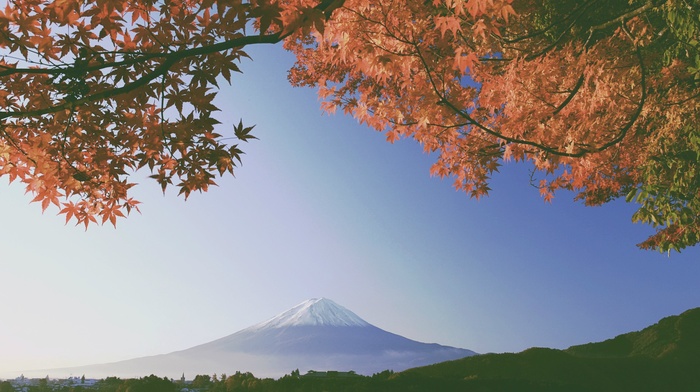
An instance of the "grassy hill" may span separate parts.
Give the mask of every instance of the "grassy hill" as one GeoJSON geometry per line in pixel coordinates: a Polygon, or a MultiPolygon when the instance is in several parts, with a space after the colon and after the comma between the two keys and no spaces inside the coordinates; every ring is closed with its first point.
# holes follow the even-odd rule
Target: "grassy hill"
{"type": "Polygon", "coordinates": [[[414,384],[418,390],[428,390],[427,385],[443,385],[446,390],[483,391],[700,391],[700,307],[685,312],[678,316],[668,317],[641,331],[624,334],[603,342],[574,346],[564,350],[533,348],[514,354],[487,354],[410,370],[394,375],[392,382],[405,386],[414,384]]]}
{"type": "Polygon", "coordinates": [[[567,348],[566,352],[579,357],[600,358],[618,358],[641,357],[660,359],[669,358],[684,358],[700,353],[700,307],[685,312],[678,316],[666,317],[655,324],[640,331],[624,334],[600,343],[591,343],[567,348]]]}

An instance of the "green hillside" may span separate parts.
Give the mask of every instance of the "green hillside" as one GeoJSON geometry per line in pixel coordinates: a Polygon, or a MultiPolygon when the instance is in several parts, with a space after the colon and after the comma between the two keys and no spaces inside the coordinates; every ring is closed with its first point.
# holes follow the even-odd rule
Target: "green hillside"
{"type": "Polygon", "coordinates": [[[642,357],[659,359],[668,358],[683,358],[700,353],[700,307],[685,312],[678,316],[666,317],[655,324],[640,331],[624,334],[600,343],[591,343],[567,348],[566,352],[579,357],[602,358],[613,358],[642,357]]]}
{"type": "Polygon", "coordinates": [[[434,383],[442,382],[452,390],[479,391],[700,391],[700,307],[676,316],[668,317],[641,331],[629,333],[601,342],[575,346],[563,350],[532,348],[517,354],[487,354],[408,370],[396,375],[393,380],[398,384],[407,385],[412,383],[421,384],[428,380],[434,383]]]}

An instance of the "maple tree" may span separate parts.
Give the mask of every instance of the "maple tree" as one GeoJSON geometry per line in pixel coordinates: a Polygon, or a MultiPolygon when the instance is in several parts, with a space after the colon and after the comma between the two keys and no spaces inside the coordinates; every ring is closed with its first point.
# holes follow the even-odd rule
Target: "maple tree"
{"type": "Polygon", "coordinates": [[[21,181],[44,209],[53,204],[59,207],[67,222],[73,219],[86,227],[92,222],[112,223],[139,205],[127,191],[135,185],[128,178],[136,170],[147,167],[164,190],[172,184],[186,197],[193,191],[206,191],[218,175],[233,171],[242,154],[237,144],[227,143],[227,139],[250,140],[252,128],[239,123],[228,139],[215,131],[218,121],[211,115],[219,109],[212,104],[222,80],[230,81],[232,73],[240,71],[236,63],[248,55],[242,50],[246,45],[277,43],[294,31],[321,25],[343,1],[339,0],[321,2],[302,0],[280,3],[263,0],[207,0],[203,1],[183,0],[94,0],[9,0],[0,11],[0,176],[5,175],[11,181],[21,181]]]}
{"type": "Polygon", "coordinates": [[[696,244],[700,239],[700,132],[698,128],[700,104],[700,5],[697,0],[481,0],[380,1],[348,0],[325,26],[323,33],[299,34],[284,43],[298,58],[289,76],[293,85],[318,87],[324,109],[332,113],[339,109],[385,134],[388,141],[411,137],[438,158],[432,169],[433,175],[455,178],[455,186],[476,198],[489,193],[488,181],[504,161],[528,161],[533,166],[532,181],[548,201],[557,190],[571,190],[588,205],[598,205],[622,197],[641,204],[632,220],[652,224],[658,231],[638,246],[666,251],[696,244]]]}
{"type": "MultiPolygon", "coordinates": [[[[489,193],[488,180],[506,160],[525,161],[534,166],[532,180],[547,201],[558,190],[573,190],[587,205],[597,205],[622,197],[641,204],[633,220],[652,224],[658,231],[639,246],[667,251],[695,244],[700,240],[700,132],[697,125],[700,96],[700,3],[696,0],[321,0],[203,0],[95,0],[10,0],[0,14],[0,174],[22,182],[44,209],[54,203],[66,217],[88,226],[91,221],[112,222],[139,204],[129,196],[131,172],[147,167],[164,190],[174,184],[185,196],[214,184],[215,176],[233,171],[242,151],[216,131],[214,99],[220,81],[229,80],[248,45],[281,42],[298,57],[288,77],[295,86],[318,86],[323,107],[330,112],[340,109],[385,134],[389,141],[412,137],[437,157],[432,174],[455,179],[455,186],[476,198],[489,193]]],[[[253,137],[242,122],[234,127],[234,138],[244,141],[253,137]]]]}

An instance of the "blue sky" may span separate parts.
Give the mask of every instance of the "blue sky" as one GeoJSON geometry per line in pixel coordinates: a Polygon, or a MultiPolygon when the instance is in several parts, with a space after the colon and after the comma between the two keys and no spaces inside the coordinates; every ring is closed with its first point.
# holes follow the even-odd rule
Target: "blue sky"
{"type": "Polygon", "coordinates": [[[383,136],[341,115],[322,115],[313,89],[292,89],[285,80],[292,58],[278,46],[249,48],[253,60],[242,63],[243,74],[219,95],[221,131],[232,133],[233,123],[255,124],[257,140],[243,146],[246,154],[235,178],[226,177],[207,194],[193,194],[186,203],[172,190],[162,195],[159,187],[143,175],[135,194],[143,203],[141,212],[119,222],[118,227],[66,227],[54,208],[43,214],[17,184],[0,186],[0,245],[0,373],[15,369],[45,368],[113,361],[174,351],[219,338],[266,319],[312,297],[329,297],[378,327],[418,340],[462,347],[481,352],[514,352],[533,346],[561,348],[607,338],[644,327],[660,319],[700,305],[700,251],[695,247],[670,256],[635,248],[652,230],[629,222],[634,206],[620,202],[593,209],[572,201],[572,194],[559,193],[552,204],[545,204],[529,183],[527,167],[510,163],[494,178],[491,197],[476,201],[453,189],[450,181],[429,177],[430,158],[412,140],[388,144],[383,136]]]}

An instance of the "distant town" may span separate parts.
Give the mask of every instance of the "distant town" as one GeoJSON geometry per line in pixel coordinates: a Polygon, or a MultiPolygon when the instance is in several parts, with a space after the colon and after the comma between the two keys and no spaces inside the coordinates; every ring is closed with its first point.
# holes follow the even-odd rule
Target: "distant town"
{"type": "Polygon", "coordinates": [[[153,375],[136,379],[122,379],[115,377],[108,377],[104,379],[94,379],[84,377],[52,378],[48,376],[41,378],[27,378],[22,376],[0,382],[0,392],[71,392],[86,391],[109,392],[219,392],[242,391],[338,390],[350,387],[353,391],[376,390],[370,385],[382,379],[385,380],[395,374],[391,371],[381,372],[370,377],[359,375],[352,371],[345,372],[337,371],[309,371],[302,375],[297,369],[277,380],[270,378],[258,379],[251,373],[237,372],[233,375],[198,375],[191,379],[186,379],[184,373],[180,379],[164,378],[153,375]]]}

